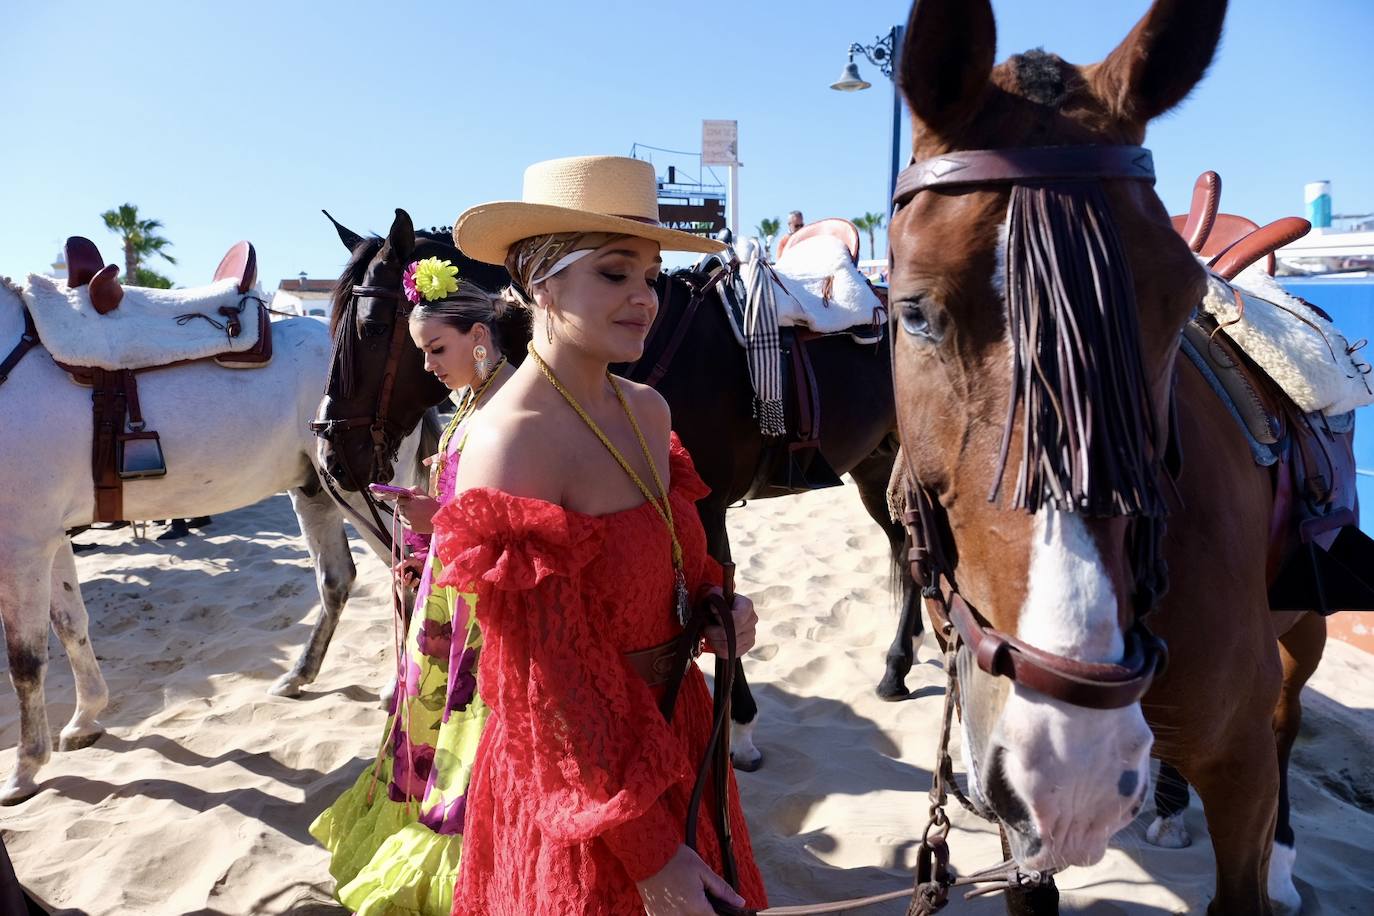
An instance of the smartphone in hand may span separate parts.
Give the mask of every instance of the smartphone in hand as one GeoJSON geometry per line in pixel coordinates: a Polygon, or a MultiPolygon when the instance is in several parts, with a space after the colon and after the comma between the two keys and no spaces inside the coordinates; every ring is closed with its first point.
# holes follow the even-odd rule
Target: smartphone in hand
{"type": "Polygon", "coordinates": [[[375,495],[384,497],[389,496],[394,496],[398,498],[411,498],[414,494],[407,488],[383,484],[374,483],[369,485],[369,490],[375,495]]]}

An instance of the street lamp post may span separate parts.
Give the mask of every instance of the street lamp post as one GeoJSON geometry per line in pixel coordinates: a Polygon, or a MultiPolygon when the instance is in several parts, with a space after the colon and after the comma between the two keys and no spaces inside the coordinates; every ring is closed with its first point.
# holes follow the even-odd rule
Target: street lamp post
{"type": "Polygon", "coordinates": [[[844,92],[861,91],[872,86],[859,75],[853,56],[859,52],[893,82],[893,98],[891,132],[891,159],[886,208],[890,208],[900,167],[899,159],[901,119],[901,102],[895,76],[904,30],[902,25],[894,25],[887,35],[878,37],[872,45],[851,44],[848,50],[848,60],[839,79],[830,88],[844,92]]]}

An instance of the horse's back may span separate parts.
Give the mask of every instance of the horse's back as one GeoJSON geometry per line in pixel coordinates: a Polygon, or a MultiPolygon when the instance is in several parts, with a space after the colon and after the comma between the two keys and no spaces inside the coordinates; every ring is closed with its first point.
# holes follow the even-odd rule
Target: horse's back
{"type": "MultiPolygon", "coordinates": [[[[273,323],[273,361],[254,369],[227,369],[209,360],[137,373],[138,399],[148,429],[158,432],[167,463],[166,477],[124,482],[124,515],[129,521],[217,513],[240,507],[304,482],[310,476],[309,457],[314,444],[307,425],[324,390],[330,342],[327,326],[312,318],[295,318],[273,323]]],[[[65,528],[90,523],[95,515],[91,463],[93,417],[90,390],[77,386],[41,346],[29,352],[0,389],[0,456],[5,494],[0,496],[0,525],[42,512],[42,521],[65,528]]]]}

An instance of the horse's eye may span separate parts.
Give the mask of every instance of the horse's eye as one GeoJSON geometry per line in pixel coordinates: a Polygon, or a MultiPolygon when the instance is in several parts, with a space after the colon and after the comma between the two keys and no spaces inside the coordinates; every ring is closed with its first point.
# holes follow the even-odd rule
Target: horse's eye
{"type": "Polygon", "coordinates": [[[389,326],[386,322],[371,320],[365,320],[361,322],[361,336],[364,338],[375,338],[385,336],[389,330],[389,326]]]}
{"type": "Polygon", "coordinates": [[[908,334],[933,340],[935,335],[925,310],[919,302],[908,300],[899,304],[898,314],[903,330],[908,334]]]}

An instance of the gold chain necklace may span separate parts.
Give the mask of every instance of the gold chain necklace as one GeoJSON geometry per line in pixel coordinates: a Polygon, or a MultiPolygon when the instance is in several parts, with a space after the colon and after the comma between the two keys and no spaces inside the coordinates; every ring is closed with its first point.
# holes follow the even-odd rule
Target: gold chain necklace
{"type": "Polygon", "coordinates": [[[644,436],[615,377],[607,370],[606,376],[636,436],[659,492],[656,497],[620,451],[559,380],[548,365],[537,352],[532,342],[528,346],[528,353],[540,371],[575,411],[655,509],[667,527],[672,545],[672,559],[675,577],[674,608],[679,623],[685,627],[688,621],[689,611],[684,569],[683,552],[676,531],[667,489],[662,479],[644,436]]]}
{"type": "Polygon", "coordinates": [[[433,476],[432,493],[437,496],[437,491],[448,456],[448,447],[452,437],[463,422],[472,416],[476,411],[477,405],[493,383],[499,372],[506,363],[506,358],[502,356],[475,391],[469,386],[464,397],[456,409],[455,413],[441,436],[433,476]]]}

